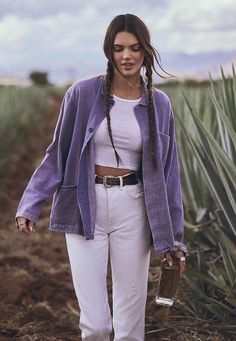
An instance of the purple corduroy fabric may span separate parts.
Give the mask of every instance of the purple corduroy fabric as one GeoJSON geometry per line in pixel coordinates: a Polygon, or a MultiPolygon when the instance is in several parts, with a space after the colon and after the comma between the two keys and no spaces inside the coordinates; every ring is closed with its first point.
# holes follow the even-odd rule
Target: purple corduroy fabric
{"type": "MultiPolygon", "coordinates": [[[[15,217],[22,216],[36,222],[46,199],[53,196],[49,227],[50,231],[78,233],[85,236],[87,240],[94,239],[94,232],[96,213],[94,144],[92,137],[105,116],[104,109],[104,74],[96,77],[73,83],[65,94],[51,144],[47,148],[44,158],[34,172],[21,198],[15,217]]],[[[141,101],[137,104],[134,110],[141,131],[143,143],[142,159],[139,171],[139,176],[143,183],[147,214],[152,236],[152,245],[158,254],[164,253],[177,247],[186,253],[187,249],[183,241],[184,231],[183,208],[178,157],[175,134],[175,120],[170,100],[166,94],[162,91],[155,89],[153,95],[157,128],[157,145],[156,152],[158,165],[157,170],[154,170],[152,163],[148,116],[148,101],[146,83],[144,82],[141,101]]],[[[111,95],[110,101],[112,106],[114,102],[111,95]]]]}

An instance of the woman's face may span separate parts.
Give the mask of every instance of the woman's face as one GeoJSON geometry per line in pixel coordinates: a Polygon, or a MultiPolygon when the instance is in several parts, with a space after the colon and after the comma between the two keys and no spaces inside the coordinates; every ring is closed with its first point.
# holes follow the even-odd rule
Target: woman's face
{"type": "MultiPolygon", "coordinates": [[[[144,57],[144,53],[143,49],[135,35],[131,33],[127,32],[120,32],[116,34],[112,48],[113,50],[113,59],[116,66],[119,69],[123,76],[127,77],[131,77],[135,76],[140,75],[140,71],[143,63],[144,57]]],[[[114,72],[117,72],[116,68],[114,72]]]]}

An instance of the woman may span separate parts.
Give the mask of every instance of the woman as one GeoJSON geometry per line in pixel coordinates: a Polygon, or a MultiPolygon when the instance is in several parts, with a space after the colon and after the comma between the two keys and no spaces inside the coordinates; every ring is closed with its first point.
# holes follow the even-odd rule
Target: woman
{"type": "Polygon", "coordinates": [[[151,245],[158,254],[164,254],[172,263],[171,252],[175,253],[180,259],[180,272],[184,272],[186,247],[183,243],[183,212],[175,134],[174,117],[170,101],[166,94],[152,87],[152,74],[155,70],[154,61],[158,61],[157,54],[151,44],[148,30],[144,23],[135,15],[127,14],[115,17],[108,27],[104,42],[104,52],[108,60],[106,74],[75,83],[69,88],[64,96],[59,117],[52,142],[46,151],[46,155],[32,176],[22,197],[16,214],[19,230],[30,235],[45,200],[53,194],[53,202],[50,217],[50,230],[64,232],[66,240],[74,286],[80,307],[80,325],[83,340],[108,340],[113,326],[116,340],[144,340],[144,326],[150,253],[151,245]],[[108,257],[111,263],[113,287],[113,314],[112,319],[108,302],[106,281],[108,257]],[[141,75],[142,67],[145,71],[145,81],[141,75]]]}

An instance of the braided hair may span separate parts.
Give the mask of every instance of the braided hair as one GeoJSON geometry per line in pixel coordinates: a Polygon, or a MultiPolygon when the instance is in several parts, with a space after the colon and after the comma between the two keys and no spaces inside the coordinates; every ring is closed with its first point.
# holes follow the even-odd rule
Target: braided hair
{"type": "Polygon", "coordinates": [[[116,150],[115,146],[114,145],[113,139],[111,126],[110,109],[110,104],[111,86],[114,73],[114,68],[112,64],[108,61],[107,66],[106,74],[105,79],[105,114],[107,119],[107,123],[108,131],[112,146],[114,150],[117,163],[117,167],[119,166],[119,162],[123,163],[119,155],[116,150]]]}
{"type": "MultiPolygon", "coordinates": [[[[111,87],[114,74],[114,69],[115,67],[120,74],[120,70],[116,66],[113,59],[113,44],[116,34],[120,32],[128,32],[134,34],[138,40],[144,51],[144,55],[143,68],[145,68],[145,77],[147,82],[148,104],[148,115],[149,123],[150,141],[152,160],[154,169],[157,169],[157,162],[156,151],[157,141],[156,120],[153,101],[153,86],[152,77],[153,71],[162,78],[168,78],[158,73],[153,62],[156,61],[159,67],[168,75],[173,76],[167,72],[162,68],[160,56],[157,50],[151,45],[149,32],[146,26],[140,18],[132,14],[126,14],[124,15],[118,15],[113,19],[108,27],[105,37],[103,47],[104,53],[108,60],[105,78],[105,95],[104,102],[108,131],[112,146],[114,150],[117,163],[117,168],[122,161],[116,150],[113,139],[111,126],[110,109],[110,103],[111,87]]],[[[142,77],[141,78],[141,82],[143,82],[142,77]]]]}
{"type": "Polygon", "coordinates": [[[155,149],[157,140],[156,131],[156,122],[154,108],[152,94],[152,86],[153,88],[152,81],[152,69],[148,67],[146,69],[147,86],[148,94],[148,112],[150,137],[152,157],[152,160],[154,169],[158,168],[157,167],[157,163],[155,149]]]}

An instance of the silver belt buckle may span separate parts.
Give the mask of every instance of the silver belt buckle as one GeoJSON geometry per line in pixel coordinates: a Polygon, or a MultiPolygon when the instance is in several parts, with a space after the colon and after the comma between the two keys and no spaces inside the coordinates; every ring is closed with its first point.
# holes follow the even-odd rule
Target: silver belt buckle
{"type": "Polygon", "coordinates": [[[112,185],[107,184],[106,180],[110,178],[115,178],[115,176],[108,175],[104,175],[106,176],[103,176],[103,185],[107,188],[113,187],[112,186],[112,185]]]}

